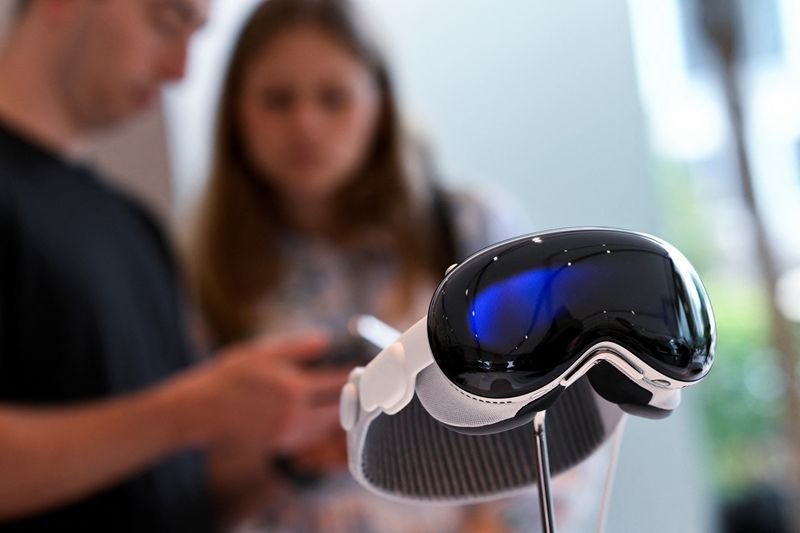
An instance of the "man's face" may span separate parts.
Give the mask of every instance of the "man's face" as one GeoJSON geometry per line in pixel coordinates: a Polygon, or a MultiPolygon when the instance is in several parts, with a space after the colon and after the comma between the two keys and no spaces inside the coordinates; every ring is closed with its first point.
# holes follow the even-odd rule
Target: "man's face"
{"type": "Polygon", "coordinates": [[[150,106],[164,82],[178,80],[183,76],[190,37],[206,20],[209,0],[76,0],[68,14],[65,26],[65,44],[57,61],[56,74],[65,108],[78,129],[92,131],[111,126],[150,106]]]}

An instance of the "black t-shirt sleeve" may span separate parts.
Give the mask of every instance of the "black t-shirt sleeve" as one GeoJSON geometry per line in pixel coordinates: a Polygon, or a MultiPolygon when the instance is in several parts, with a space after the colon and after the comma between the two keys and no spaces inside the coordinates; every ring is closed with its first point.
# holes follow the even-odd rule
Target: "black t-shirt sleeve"
{"type": "MultiPolygon", "coordinates": [[[[4,333],[5,309],[6,305],[5,304],[6,293],[5,286],[6,274],[4,265],[5,261],[4,253],[0,249],[0,371],[2,371],[5,347],[4,333]]],[[[0,242],[5,242],[1,226],[0,228],[0,242]]]]}
{"type": "Polygon", "coordinates": [[[8,264],[11,244],[11,238],[9,228],[8,211],[5,205],[2,184],[0,184],[0,374],[3,370],[3,365],[6,349],[6,340],[5,338],[9,292],[8,287],[10,273],[8,264]]]}
{"type": "Polygon", "coordinates": [[[15,258],[18,241],[15,235],[13,208],[15,204],[14,197],[8,180],[8,176],[0,175],[0,398],[7,392],[3,388],[6,382],[3,377],[8,368],[8,361],[11,356],[9,346],[12,329],[10,325],[12,318],[11,310],[13,306],[13,278],[15,269],[13,262],[15,258]]]}

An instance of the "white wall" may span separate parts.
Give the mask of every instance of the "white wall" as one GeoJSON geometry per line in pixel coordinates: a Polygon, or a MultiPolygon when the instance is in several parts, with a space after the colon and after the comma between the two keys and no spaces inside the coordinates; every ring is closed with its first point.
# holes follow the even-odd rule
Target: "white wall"
{"type": "Polygon", "coordinates": [[[105,135],[98,139],[95,151],[97,166],[109,180],[138,198],[167,225],[173,223],[173,199],[171,171],[168,160],[164,114],[159,105],[145,114],[137,117],[116,130],[105,135]]]}
{"type": "Polygon", "coordinates": [[[592,2],[576,0],[553,2],[470,0],[403,0],[367,0],[381,18],[397,61],[397,70],[409,109],[435,140],[443,162],[453,179],[479,183],[487,181],[499,184],[523,201],[539,228],[572,225],[612,225],[652,231],[657,230],[657,215],[648,174],[646,143],[635,81],[625,5],[622,1],[592,2]]]}

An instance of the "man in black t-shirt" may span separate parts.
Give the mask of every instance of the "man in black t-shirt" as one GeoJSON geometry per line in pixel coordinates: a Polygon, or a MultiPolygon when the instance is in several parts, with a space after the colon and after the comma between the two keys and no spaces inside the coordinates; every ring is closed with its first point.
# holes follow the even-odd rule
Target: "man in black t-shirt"
{"type": "Polygon", "coordinates": [[[173,260],[159,228],[137,204],[109,187],[82,162],[89,137],[150,105],[161,83],[182,76],[189,37],[205,20],[209,0],[29,0],[19,3],[19,11],[5,48],[0,51],[0,531],[144,531],[148,532],[209,531],[233,522],[262,503],[274,483],[270,470],[246,470],[237,465],[236,449],[261,450],[266,458],[313,441],[336,425],[338,389],[346,378],[342,373],[303,371],[301,361],[315,356],[326,341],[323,336],[259,341],[235,347],[192,369],[180,308],[173,260]]]}

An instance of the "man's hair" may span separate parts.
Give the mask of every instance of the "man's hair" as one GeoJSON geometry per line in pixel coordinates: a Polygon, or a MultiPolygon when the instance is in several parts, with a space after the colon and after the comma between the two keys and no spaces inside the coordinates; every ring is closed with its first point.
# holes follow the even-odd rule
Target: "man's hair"
{"type": "Polygon", "coordinates": [[[16,17],[21,17],[27,10],[32,2],[32,0],[16,0],[16,4],[14,7],[14,13],[16,17]]]}

